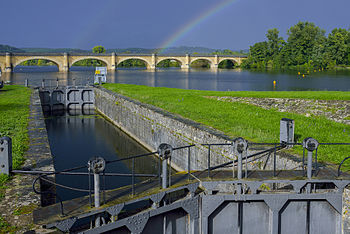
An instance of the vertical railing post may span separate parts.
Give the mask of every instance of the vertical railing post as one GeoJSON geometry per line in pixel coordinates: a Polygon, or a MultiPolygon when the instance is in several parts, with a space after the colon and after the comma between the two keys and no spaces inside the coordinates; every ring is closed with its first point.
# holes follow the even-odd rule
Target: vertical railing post
{"type": "Polygon", "coordinates": [[[188,163],[187,161],[188,165],[188,179],[189,181],[191,177],[190,176],[191,171],[190,162],[190,153],[191,147],[188,147],[188,163]]]}
{"type": "Polygon", "coordinates": [[[234,140],[231,144],[232,148],[231,146],[232,152],[231,152],[232,154],[232,168],[233,178],[235,178],[235,143],[234,140]]]}
{"type": "Polygon", "coordinates": [[[168,179],[168,174],[167,170],[168,162],[167,164],[168,159],[170,159],[172,154],[172,150],[173,150],[171,145],[164,143],[163,143],[159,145],[158,150],[158,154],[162,161],[162,176],[161,174],[162,180],[162,187],[163,189],[167,188],[169,184],[168,179]]]}
{"type": "Polygon", "coordinates": [[[316,139],[309,137],[310,138],[305,138],[303,142],[303,147],[308,151],[307,154],[307,175],[308,179],[311,179],[312,177],[312,171],[313,167],[312,163],[313,159],[312,160],[313,155],[313,151],[317,150],[317,149],[319,145],[318,141],[316,139]]]}
{"type": "Polygon", "coordinates": [[[28,78],[26,78],[25,81],[25,87],[28,87],[29,86],[28,82],[28,78]]]}
{"type": "MultiPolygon", "coordinates": [[[[303,149],[304,147],[307,151],[307,177],[310,181],[312,179],[312,175],[313,165],[312,166],[313,160],[313,151],[317,149],[319,145],[318,141],[316,139],[309,137],[310,138],[305,138],[303,141],[303,149]]],[[[311,191],[311,184],[308,184],[307,187],[308,192],[310,193],[311,191]]]]}
{"type": "Polygon", "coordinates": [[[41,85],[44,90],[45,87],[45,79],[43,79],[41,85]]]}
{"type": "MultiPolygon", "coordinates": [[[[94,202],[95,208],[101,207],[100,206],[100,173],[104,171],[105,167],[105,161],[104,159],[100,157],[97,157],[88,161],[88,168],[94,175],[94,202]]],[[[98,215],[95,221],[95,227],[97,227],[101,225],[100,218],[98,215]]]]}
{"type": "Polygon", "coordinates": [[[59,79],[57,77],[56,82],[56,89],[58,89],[59,85],[59,79]]]}
{"type": "Polygon", "coordinates": [[[12,139],[9,137],[5,136],[0,138],[0,174],[4,174],[8,175],[11,173],[12,169],[12,139]]]}
{"type": "Polygon", "coordinates": [[[159,155],[158,166],[158,172],[159,184],[160,188],[162,183],[161,172],[161,158],[159,155]]]}
{"type": "Polygon", "coordinates": [[[135,182],[135,158],[132,158],[132,195],[133,197],[135,193],[134,189],[135,191],[135,184],[134,186],[135,182]]]}
{"type": "Polygon", "coordinates": [[[91,170],[88,170],[88,178],[89,182],[88,180],[89,194],[89,199],[90,207],[92,207],[92,200],[91,185],[91,170]]]}
{"type": "Polygon", "coordinates": [[[276,177],[276,155],[277,147],[275,143],[274,147],[274,151],[273,166],[273,176],[276,177]]]}
{"type": "Polygon", "coordinates": [[[210,143],[208,146],[208,156],[207,160],[208,168],[208,178],[210,178],[210,163],[211,165],[210,161],[211,147],[210,143]]]}
{"type": "MultiPolygon", "coordinates": [[[[242,167],[243,163],[242,162],[243,154],[245,154],[247,150],[248,144],[246,140],[242,138],[238,138],[234,140],[235,150],[236,155],[237,153],[238,159],[237,177],[240,181],[242,178],[242,167]]],[[[246,166],[247,168],[247,163],[246,166]]]]}

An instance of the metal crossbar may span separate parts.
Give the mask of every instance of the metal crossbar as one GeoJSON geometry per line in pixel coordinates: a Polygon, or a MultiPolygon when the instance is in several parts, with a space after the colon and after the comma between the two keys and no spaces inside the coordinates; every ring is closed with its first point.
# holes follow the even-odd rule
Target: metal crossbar
{"type": "MultiPolygon", "coordinates": [[[[302,145],[304,150],[302,163],[305,177],[305,151],[306,147],[301,143],[250,143],[249,141],[248,145],[259,145],[274,146],[267,149],[249,155],[245,154],[242,158],[242,162],[237,158],[225,163],[213,166],[211,164],[212,147],[219,146],[229,146],[234,147],[234,143],[222,143],[190,145],[172,148],[172,151],[184,150],[187,149],[187,167],[188,181],[193,177],[198,180],[200,180],[191,173],[191,148],[197,146],[206,146],[208,151],[207,156],[207,168],[201,171],[206,172],[209,178],[211,175],[211,171],[226,167],[231,166],[235,175],[234,168],[244,161],[245,161],[245,177],[248,178],[247,167],[248,160],[255,158],[249,162],[256,160],[259,155],[262,157],[267,156],[264,169],[272,153],[273,157],[273,175],[275,178],[277,167],[276,168],[277,160],[276,156],[277,152],[283,149],[288,145],[302,145]]],[[[89,195],[90,204],[92,205],[92,196],[91,171],[85,172],[73,172],[71,171],[82,169],[88,169],[88,165],[85,165],[54,172],[46,171],[35,171],[13,170],[12,173],[39,175],[33,182],[33,191],[39,194],[48,193],[44,191],[38,191],[34,188],[37,181],[41,179],[47,182],[60,187],[71,190],[83,192],[87,192],[89,195]],[[88,176],[89,180],[89,189],[75,188],[57,183],[47,178],[47,176],[54,175],[73,175],[88,176]]],[[[102,193],[104,194],[106,190],[105,183],[105,176],[131,177],[131,187],[132,195],[135,195],[135,183],[136,185],[135,177],[140,177],[159,178],[160,185],[163,177],[161,170],[161,161],[164,159],[159,158],[158,174],[143,174],[135,173],[135,159],[145,157],[156,155],[161,156],[159,151],[147,153],[114,160],[105,161],[106,166],[113,163],[123,161],[132,160],[132,166],[131,173],[126,173],[108,172],[102,171],[103,185],[102,193]]],[[[319,143],[319,145],[350,145],[350,143],[319,143]]],[[[341,173],[340,169],[343,164],[350,157],[346,157],[340,164],[338,168],[338,178],[341,173]]],[[[317,147],[316,149],[314,165],[315,164],[316,171],[318,170],[317,153],[317,147]]],[[[57,194],[53,194],[57,197],[61,204],[61,211],[63,215],[63,203],[57,194]]],[[[170,171],[168,174],[169,186],[171,186],[171,181],[172,175],[170,171]]],[[[171,167],[171,155],[168,162],[171,167]]],[[[308,163],[308,172],[312,166],[308,163]]],[[[308,148],[308,155],[310,152],[308,148]]]]}

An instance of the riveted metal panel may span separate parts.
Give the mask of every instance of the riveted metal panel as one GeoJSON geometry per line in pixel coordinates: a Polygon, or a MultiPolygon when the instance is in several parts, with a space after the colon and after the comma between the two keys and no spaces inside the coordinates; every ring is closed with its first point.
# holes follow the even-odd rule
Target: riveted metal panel
{"type": "Polygon", "coordinates": [[[286,208],[283,211],[280,216],[280,219],[281,233],[285,234],[306,233],[306,229],[307,225],[306,226],[307,214],[307,202],[305,201],[293,201],[288,203],[286,208]]]}
{"type": "Polygon", "coordinates": [[[244,203],[243,204],[243,223],[242,227],[243,233],[244,234],[261,233],[259,234],[269,233],[269,207],[263,202],[246,202],[244,203]]]}
{"type": "Polygon", "coordinates": [[[185,211],[181,209],[176,209],[161,215],[153,216],[155,217],[150,218],[144,229],[142,233],[145,234],[163,233],[164,227],[164,222],[165,220],[166,229],[166,233],[169,234],[183,234],[188,233],[189,227],[188,228],[189,222],[189,217],[185,211]]]}
{"type": "Polygon", "coordinates": [[[313,234],[325,234],[332,233],[334,234],[341,233],[338,226],[339,220],[341,218],[337,211],[326,201],[311,201],[310,204],[310,233],[313,234]]]}
{"type": "Polygon", "coordinates": [[[223,234],[234,233],[238,233],[238,203],[234,202],[225,202],[209,216],[208,221],[208,233],[214,234],[217,233],[223,234]]]}

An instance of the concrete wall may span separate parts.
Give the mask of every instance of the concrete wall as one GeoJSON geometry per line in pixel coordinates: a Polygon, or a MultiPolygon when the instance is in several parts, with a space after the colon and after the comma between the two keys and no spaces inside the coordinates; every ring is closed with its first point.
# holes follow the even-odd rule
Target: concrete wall
{"type": "MultiPolygon", "coordinates": [[[[197,144],[191,150],[191,160],[190,165],[192,170],[204,169],[207,168],[207,163],[208,147],[199,144],[220,143],[230,143],[233,141],[229,137],[219,132],[192,121],[170,113],[153,106],[142,103],[112,92],[103,88],[95,88],[95,108],[108,119],[151,151],[156,151],[158,146],[162,143],[167,143],[171,145],[175,148],[192,144],[197,144]]],[[[211,166],[213,166],[230,161],[232,156],[232,146],[211,146],[211,166]]],[[[174,151],[172,161],[174,168],[181,171],[188,169],[188,149],[174,151]]],[[[297,158],[290,156],[283,156],[277,155],[277,168],[282,169],[290,169],[300,167],[300,163],[297,158]]],[[[256,160],[249,165],[249,168],[262,168],[267,157],[264,157],[260,160],[256,160]]],[[[265,169],[271,169],[273,166],[272,154],[266,165],[265,169]]],[[[248,155],[257,151],[255,150],[249,150],[248,155]]]]}

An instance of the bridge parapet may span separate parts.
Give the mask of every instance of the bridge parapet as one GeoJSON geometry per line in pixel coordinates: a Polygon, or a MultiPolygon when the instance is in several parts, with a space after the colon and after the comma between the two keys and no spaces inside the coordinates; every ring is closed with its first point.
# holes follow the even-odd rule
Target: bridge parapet
{"type": "Polygon", "coordinates": [[[76,62],[86,59],[95,59],[104,62],[107,66],[108,70],[115,70],[118,65],[122,62],[129,59],[139,59],[145,62],[148,69],[155,69],[158,63],[166,59],[173,59],[180,62],[182,68],[190,68],[192,63],[197,60],[202,59],[206,60],[210,63],[210,67],[214,69],[218,68],[218,64],[224,60],[230,60],[239,65],[240,65],[245,56],[223,55],[206,55],[174,54],[117,54],[113,52],[108,54],[80,53],[4,53],[0,53],[0,67],[3,72],[12,72],[15,67],[24,61],[36,59],[41,59],[51,61],[58,66],[59,71],[68,72],[70,67],[76,62]]]}

